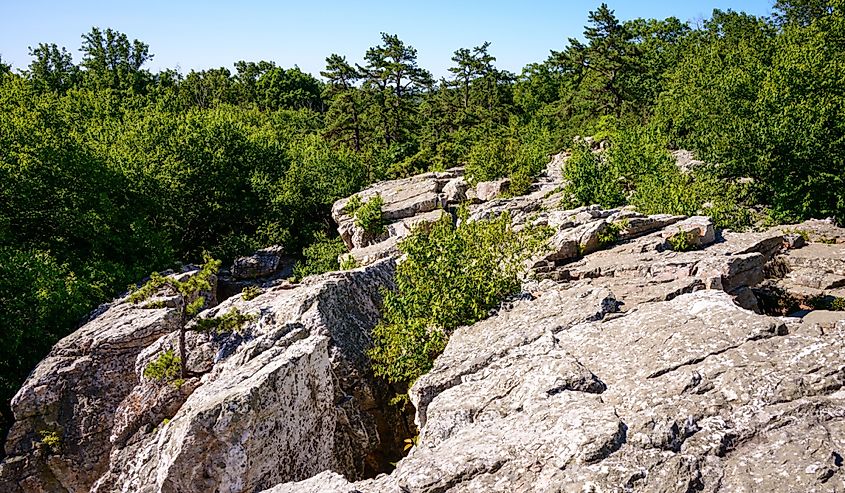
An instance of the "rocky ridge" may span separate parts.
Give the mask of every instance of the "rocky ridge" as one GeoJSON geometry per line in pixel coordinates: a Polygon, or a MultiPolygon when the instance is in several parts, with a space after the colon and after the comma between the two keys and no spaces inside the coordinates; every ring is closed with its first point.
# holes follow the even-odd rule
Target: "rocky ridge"
{"type": "Polygon", "coordinates": [[[7,457],[0,469],[2,491],[270,491],[274,492],[643,491],[844,491],[842,457],[845,438],[845,312],[833,311],[845,288],[845,231],[824,220],[752,233],[719,232],[708,218],[640,214],[631,209],[563,208],[559,167],[564,156],[557,156],[526,196],[508,197],[504,181],[469,186],[459,169],[379,183],[358,194],[364,200],[380,195],[385,231],[374,236],[360,227],[342,199],[332,208],[339,230],[361,268],[306,279],[300,284],[267,280],[260,295],[250,301],[237,293],[199,315],[219,319],[234,308],[254,317],[244,330],[222,336],[189,331],[190,366],[198,375],[177,387],[152,383],[141,375],[146,363],[175,341],[173,308],[145,308],[119,300],[75,333],[60,342],[34,372],[13,401],[16,423],[6,444],[7,457]],[[415,226],[453,214],[458,204],[468,204],[470,221],[508,212],[517,226],[546,225],[554,231],[544,252],[529,261],[522,293],[484,321],[457,329],[431,371],[410,389],[419,436],[416,446],[392,468],[414,428],[397,408],[387,404],[393,391],[372,376],[366,356],[370,329],[377,323],[381,288],[391,288],[398,242],[415,226]],[[40,433],[55,432],[61,444],[48,447],[40,433]]]}

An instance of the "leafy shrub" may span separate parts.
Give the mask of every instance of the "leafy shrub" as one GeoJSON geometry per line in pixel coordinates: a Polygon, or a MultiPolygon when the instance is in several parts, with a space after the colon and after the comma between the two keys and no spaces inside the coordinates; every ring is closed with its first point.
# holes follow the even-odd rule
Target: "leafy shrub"
{"type": "Polygon", "coordinates": [[[604,207],[616,207],[623,204],[625,199],[621,185],[621,177],[618,172],[607,159],[607,155],[592,152],[589,146],[583,143],[577,143],[572,149],[571,154],[563,166],[563,176],[567,183],[564,190],[567,196],[567,203],[561,204],[566,207],[575,207],[586,205],[598,204],[604,207]]]}
{"type": "Polygon", "coordinates": [[[362,204],[359,198],[359,205],[354,210],[355,220],[355,224],[369,233],[378,235],[384,233],[384,221],[382,215],[382,208],[384,204],[384,200],[379,194],[362,204]]]}
{"type": "Polygon", "coordinates": [[[337,270],[339,269],[338,257],[348,251],[342,239],[338,237],[334,238],[329,238],[324,232],[319,232],[315,235],[313,243],[303,250],[303,254],[304,260],[296,264],[293,277],[296,279],[302,279],[310,275],[314,275],[337,270]]]}
{"type": "Polygon", "coordinates": [[[370,351],[375,373],[393,383],[409,384],[430,368],[434,359],[444,349],[448,336],[454,328],[481,320],[506,296],[519,289],[524,260],[541,248],[549,233],[547,229],[527,229],[517,232],[512,229],[510,217],[506,214],[489,221],[468,222],[466,209],[459,211],[460,226],[454,226],[450,217],[445,217],[430,226],[418,228],[399,245],[400,250],[408,256],[397,267],[396,290],[385,292],[383,318],[373,332],[375,347],[370,351]]]}
{"type": "Polygon", "coordinates": [[[613,244],[619,240],[619,235],[623,228],[623,224],[618,222],[609,222],[603,230],[598,233],[597,237],[600,248],[604,248],[613,244]]]}
{"type": "Polygon", "coordinates": [[[245,324],[256,319],[256,316],[251,314],[242,314],[238,309],[233,307],[227,312],[221,316],[213,318],[206,318],[198,319],[196,323],[197,330],[208,332],[216,334],[233,333],[240,332],[245,324]]]}
{"type": "Polygon", "coordinates": [[[262,289],[257,286],[249,286],[242,290],[241,295],[243,300],[248,301],[252,300],[258,296],[262,293],[262,289]]]}
{"type": "Polygon", "coordinates": [[[507,176],[510,171],[510,165],[508,157],[509,153],[503,138],[490,138],[473,145],[469,153],[468,160],[465,169],[466,175],[470,184],[475,186],[478,182],[491,181],[507,176]]]}
{"type": "Polygon", "coordinates": [[[705,214],[711,216],[718,226],[742,230],[751,223],[751,214],[741,204],[750,198],[748,186],[724,179],[717,169],[704,169],[688,173],[679,170],[666,149],[667,142],[648,128],[624,128],[610,133],[610,146],[606,151],[594,152],[586,145],[580,142],[573,145],[571,157],[564,163],[563,174],[567,182],[568,202],[562,205],[574,207],[595,204],[607,207],[616,207],[630,203],[645,215],[662,213],[681,215],[705,214]]]}
{"type": "Polygon", "coordinates": [[[496,180],[508,176],[511,180],[511,186],[508,192],[509,197],[526,194],[534,178],[548,163],[551,146],[551,138],[548,130],[537,125],[522,126],[513,121],[509,127],[502,127],[500,132],[494,132],[483,137],[470,148],[465,170],[469,183],[474,186],[479,182],[496,180]]]}
{"type": "Polygon", "coordinates": [[[671,250],[677,252],[684,252],[692,250],[695,248],[695,244],[693,240],[693,232],[683,231],[679,229],[678,233],[675,234],[666,239],[671,250]]]}
{"type": "Polygon", "coordinates": [[[170,383],[177,387],[181,384],[180,380],[181,368],[181,361],[171,348],[159,353],[157,358],[148,363],[143,370],[143,376],[148,379],[157,381],[170,383]]]}

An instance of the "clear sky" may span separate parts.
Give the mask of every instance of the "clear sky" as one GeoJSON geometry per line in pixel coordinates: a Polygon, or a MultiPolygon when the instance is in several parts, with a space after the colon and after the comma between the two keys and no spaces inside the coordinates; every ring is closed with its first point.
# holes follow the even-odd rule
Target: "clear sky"
{"type": "MultiPolygon", "coordinates": [[[[485,41],[493,42],[490,51],[498,59],[497,66],[517,73],[528,63],[545,60],[551,49],[562,50],[568,37],[580,37],[589,11],[597,8],[601,0],[443,1],[302,0],[294,1],[140,1],[0,0],[0,57],[18,69],[29,65],[28,47],[47,42],[67,47],[79,62],[81,35],[94,26],[115,29],[149,44],[154,57],[149,69],[178,68],[185,74],[190,70],[224,66],[232,70],[235,60],[271,60],[284,67],[297,66],[317,76],[329,54],[336,53],[347,56],[349,62],[360,62],[367,48],[379,44],[381,31],[399,35],[404,42],[417,48],[419,65],[430,70],[437,77],[446,75],[452,53],[458,48],[476,46],[485,41]]],[[[759,15],[769,15],[773,0],[709,0],[639,1],[618,0],[607,2],[620,19],[677,17],[686,22],[708,17],[714,8],[737,10],[759,15]]]]}

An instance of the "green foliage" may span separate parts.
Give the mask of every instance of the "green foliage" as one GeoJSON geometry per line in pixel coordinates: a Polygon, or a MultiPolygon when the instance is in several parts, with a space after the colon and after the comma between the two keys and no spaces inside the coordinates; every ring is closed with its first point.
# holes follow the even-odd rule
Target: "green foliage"
{"type": "Polygon", "coordinates": [[[800,236],[805,242],[810,242],[810,236],[807,230],[792,228],[785,228],[781,231],[786,235],[792,234],[800,236]]]}
{"type": "Polygon", "coordinates": [[[382,208],[384,204],[384,200],[380,195],[376,195],[358,208],[355,212],[355,224],[371,234],[382,234],[384,231],[384,221],[382,215],[382,208]]]}
{"type": "Polygon", "coordinates": [[[627,204],[634,205],[641,213],[686,215],[705,214],[711,216],[718,226],[739,229],[747,228],[751,221],[751,215],[744,203],[750,200],[748,186],[721,177],[718,168],[711,167],[685,172],[680,170],[666,150],[666,141],[651,129],[627,127],[609,132],[609,149],[598,152],[577,141],[563,167],[568,202],[562,205],[573,207],[596,204],[606,207],[616,207],[627,204]]]}
{"type": "Polygon", "coordinates": [[[496,128],[497,132],[493,132],[485,136],[478,142],[471,146],[465,170],[469,182],[473,185],[483,181],[490,181],[509,176],[512,184],[508,195],[515,196],[526,194],[534,178],[547,164],[551,153],[550,136],[546,130],[532,126],[521,127],[515,122],[511,122],[510,126],[496,128]]]}
{"type": "Polygon", "coordinates": [[[407,451],[411,449],[413,447],[418,445],[419,443],[419,435],[412,436],[414,437],[404,439],[404,444],[403,451],[407,451]]]}
{"type": "Polygon", "coordinates": [[[338,257],[348,251],[341,238],[337,237],[333,238],[329,238],[325,233],[320,232],[315,235],[314,240],[310,246],[306,247],[303,251],[304,260],[296,264],[294,268],[294,278],[298,279],[302,279],[310,275],[314,275],[338,270],[340,267],[338,263],[338,257]]]}
{"type": "Polygon", "coordinates": [[[563,167],[563,174],[567,184],[564,190],[567,196],[568,203],[563,205],[575,207],[583,205],[599,204],[605,207],[615,207],[621,205],[625,199],[620,182],[620,176],[617,170],[613,168],[604,155],[593,152],[586,144],[578,143],[573,148],[570,156],[563,167]]]}
{"type": "Polygon", "coordinates": [[[667,238],[667,242],[671,250],[677,252],[684,252],[692,250],[695,248],[695,244],[693,240],[693,233],[684,231],[679,229],[677,233],[667,238]]]}
{"type": "Polygon", "coordinates": [[[379,195],[374,196],[364,203],[358,195],[354,195],[349,199],[344,210],[346,213],[355,217],[355,224],[371,234],[380,234],[384,232],[384,221],[382,217],[382,208],[384,204],[383,198],[379,195]]]}
{"type": "Polygon", "coordinates": [[[620,233],[623,229],[623,224],[615,222],[611,222],[606,224],[605,228],[600,231],[597,235],[597,238],[600,248],[604,248],[614,244],[619,240],[620,233]]]}
{"type": "Polygon", "coordinates": [[[160,353],[156,358],[148,363],[143,370],[143,376],[148,379],[156,381],[169,383],[177,387],[181,385],[180,377],[181,361],[171,348],[160,353]]]}
{"type": "Polygon", "coordinates": [[[217,273],[222,262],[211,258],[208,254],[204,254],[204,263],[198,271],[181,281],[172,276],[163,276],[158,273],[152,273],[149,280],[142,286],[130,294],[127,300],[135,304],[148,299],[163,289],[169,290],[174,294],[181,295],[187,304],[184,308],[184,319],[192,318],[204,307],[205,299],[201,294],[211,290],[211,280],[217,273]]]}
{"type": "Polygon", "coordinates": [[[341,259],[340,264],[340,270],[350,270],[358,267],[359,265],[356,259],[351,255],[346,255],[341,259]]]}
{"type": "Polygon", "coordinates": [[[257,286],[248,286],[241,291],[242,300],[249,301],[257,297],[262,293],[262,289],[257,286]]]}
{"type": "Polygon", "coordinates": [[[38,433],[40,437],[40,443],[48,447],[51,453],[59,453],[61,449],[61,443],[62,445],[61,437],[57,431],[49,430],[39,430],[38,433]]]}
{"type": "Polygon", "coordinates": [[[248,323],[255,320],[256,316],[252,314],[242,314],[239,309],[233,307],[228,311],[220,316],[212,318],[203,318],[196,320],[195,328],[200,331],[209,332],[214,334],[237,333],[241,332],[244,326],[248,323]]]}
{"type": "Polygon", "coordinates": [[[385,293],[383,319],[373,331],[375,346],[370,353],[376,374],[392,382],[409,384],[430,368],[434,358],[444,349],[448,335],[454,328],[480,320],[506,296],[519,289],[524,259],[540,249],[548,231],[527,229],[517,233],[512,230],[510,217],[506,214],[489,221],[468,222],[465,209],[461,214],[461,226],[454,227],[450,218],[445,217],[432,225],[418,229],[400,244],[400,250],[408,256],[398,266],[396,282],[397,290],[385,293]]]}
{"type": "Polygon", "coordinates": [[[836,311],[845,311],[845,298],[826,295],[817,295],[807,300],[806,304],[812,309],[836,311]]]}

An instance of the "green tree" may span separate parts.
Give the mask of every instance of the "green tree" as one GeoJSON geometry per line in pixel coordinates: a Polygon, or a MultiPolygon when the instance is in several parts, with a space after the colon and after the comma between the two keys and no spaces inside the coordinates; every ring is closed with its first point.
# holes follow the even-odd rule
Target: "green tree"
{"type": "Polygon", "coordinates": [[[163,291],[168,294],[178,296],[177,309],[179,313],[179,332],[178,343],[180,374],[180,378],[185,379],[192,376],[187,369],[188,358],[185,341],[186,329],[189,320],[193,318],[204,308],[206,301],[204,294],[210,292],[212,288],[212,283],[219,269],[221,262],[213,259],[209,256],[204,256],[204,263],[198,271],[181,280],[176,276],[163,276],[158,273],[152,273],[149,281],[131,294],[128,299],[133,303],[139,303],[147,300],[163,291]]]}
{"type": "Polygon", "coordinates": [[[280,67],[273,67],[262,74],[256,83],[256,88],[259,108],[265,110],[288,109],[305,109],[322,112],[321,83],[311,75],[303,72],[297,67],[286,70],[280,67]]]}
{"type": "Polygon", "coordinates": [[[103,31],[94,26],[90,32],[82,36],[83,42],[80,51],[84,54],[80,65],[84,70],[86,78],[93,87],[100,89],[104,88],[139,93],[145,89],[151,77],[148,71],[142,69],[143,65],[153,58],[148,45],[136,39],[130,42],[126,34],[108,28],[103,31]]]}
{"type": "Polygon", "coordinates": [[[234,89],[234,82],[228,69],[223,67],[199,71],[191,71],[178,85],[179,92],[183,107],[187,108],[192,106],[204,109],[215,107],[221,104],[237,102],[237,95],[234,89]]]}
{"type": "Polygon", "coordinates": [[[30,64],[26,73],[27,77],[31,80],[36,88],[41,91],[54,91],[60,93],[64,93],[78,82],[79,69],[73,63],[71,54],[63,46],[60,50],[56,44],[49,44],[41,43],[35,48],[29,48],[29,53],[33,60],[30,64]]]}
{"type": "Polygon", "coordinates": [[[2,76],[6,74],[11,73],[11,65],[4,63],[2,59],[2,55],[0,55],[0,76],[2,76]]]}
{"type": "Polygon", "coordinates": [[[326,128],[324,132],[329,139],[345,143],[357,152],[362,150],[364,141],[363,126],[361,116],[363,110],[362,93],[356,86],[361,77],[360,72],[346,61],[345,57],[333,54],[326,58],[326,69],[319,73],[328,80],[323,92],[323,97],[328,101],[329,107],[326,117],[326,128]]]}
{"type": "Polygon", "coordinates": [[[365,55],[366,65],[357,69],[362,73],[364,87],[372,99],[372,116],[377,122],[377,137],[383,141],[385,148],[389,148],[395,144],[402,146],[411,142],[411,137],[415,127],[414,116],[418,97],[423,90],[430,88],[433,83],[430,73],[417,65],[417,49],[404,43],[395,35],[382,33],[382,44],[368,49],[365,55]]]}

